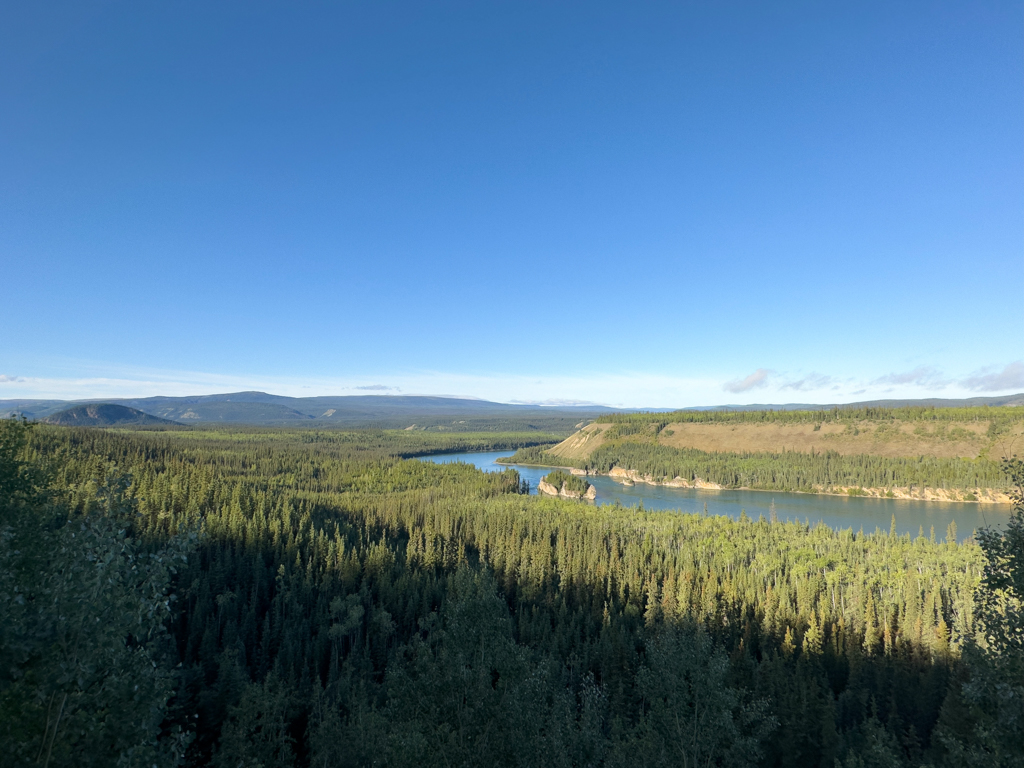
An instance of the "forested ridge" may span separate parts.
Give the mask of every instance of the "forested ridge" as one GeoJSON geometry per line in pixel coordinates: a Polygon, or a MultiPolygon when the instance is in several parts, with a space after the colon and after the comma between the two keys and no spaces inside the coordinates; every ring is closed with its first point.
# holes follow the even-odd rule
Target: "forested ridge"
{"type": "Polygon", "coordinates": [[[815,423],[872,421],[949,422],[991,422],[1000,426],[1024,420],[1024,406],[998,407],[942,407],[907,406],[895,408],[871,407],[836,407],[820,410],[774,410],[738,411],[718,410],[658,412],[613,413],[596,416],[595,422],[643,427],[673,423],[815,423]]]}
{"type": "Polygon", "coordinates": [[[723,487],[802,492],[856,493],[870,489],[871,494],[897,496],[938,489],[946,499],[965,501],[989,500],[1009,486],[999,463],[1002,453],[1018,441],[1024,408],[941,408],[907,407],[903,408],[836,408],[824,411],[682,411],[670,413],[619,413],[600,416],[596,423],[558,446],[532,445],[520,450],[506,463],[578,468],[595,473],[608,473],[614,468],[632,471],[654,483],[680,479],[688,483],[709,483],[723,487]],[[800,450],[784,447],[786,437],[776,437],[783,445],[738,446],[728,449],[666,444],[686,424],[708,424],[727,431],[730,424],[747,428],[771,425],[813,425],[813,434],[827,434],[824,444],[800,450]],[[837,450],[827,441],[838,436],[868,434],[875,440],[907,439],[907,424],[916,424],[910,436],[927,438],[920,455],[887,455],[873,443],[861,445],[858,450],[837,450]],[[974,443],[975,457],[928,454],[928,449],[944,441],[974,443]],[[845,430],[835,431],[834,426],[845,422],[845,430]]]}
{"type": "MultiPolygon", "coordinates": [[[[1006,488],[1008,482],[998,463],[987,459],[907,458],[860,455],[849,456],[830,451],[818,453],[782,452],[719,453],[668,447],[652,442],[618,441],[602,445],[587,457],[575,458],[550,454],[543,445],[523,448],[506,461],[511,464],[567,466],[605,474],[615,467],[634,470],[659,482],[678,478],[716,483],[723,487],[805,492],[826,491],[836,487],[885,488],[923,487],[949,489],[1006,488]]],[[[965,492],[965,501],[974,499],[965,492]]]]}
{"type": "MultiPolygon", "coordinates": [[[[407,461],[400,457],[435,451],[439,437],[402,433],[305,433],[280,430],[161,432],[28,428],[8,420],[0,433],[0,576],[0,745],[12,765],[201,765],[229,766],[484,765],[695,765],[834,766],[1021,765],[1021,527],[1019,511],[1006,535],[983,533],[979,543],[848,531],[769,521],[658,513],[527,496],[515,470],[488,475],[465,465],[407,461]]],[[[489,437],[461,437],[449,450],[483,447],[489,437]]],[[[493,447],[510,447],[513,436],[493,436],[493,447]]]]}

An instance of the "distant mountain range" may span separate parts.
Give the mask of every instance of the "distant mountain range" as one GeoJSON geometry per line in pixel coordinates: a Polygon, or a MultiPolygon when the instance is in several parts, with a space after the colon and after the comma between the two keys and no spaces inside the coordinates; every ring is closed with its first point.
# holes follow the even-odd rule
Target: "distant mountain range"
{"type": "Polygon", "coordinates": [[[693,407],[678,409],[656,409],[659,410],[727,410],[744,411],[767,410],[828,410],[834,408],[864,408],[868,407],[891,408],[912,406],[941,408],[948,407],[983,407],[1024,406],[1024,392],[1013,395],[959,399],[926,398],[922,399],[885,399],[850,403],[820,404],[803,404],[799,403],[779,404],[721,405],[723,406],[693,407]]]}
{"type": "Polygon", "coordinates": [[[0,400],[0,417],[23,416],[41,421],[64,411],[57,423],[84,423],[81,419],[118,418],[113,423],[158,423],[126,420],[142,418],[121,412],[115,417],[108,411],[79,411],[78,406],[120,406],[151,417],[180,424],[227,423],[273,426],[374,426],[389,428],[446,423],[460,424],[465,420],[517,423],[532,419],[570,421],[590,418],[618,410],[634,411],[709,410],[814,410],[831,408],[924,406],[943,407],[1024,405],[1024,394],[963,399],[893,399],[829,405],[796,403],[782,404],[730,405],[686,408],[618,409],[601,406],[546,406],[498,403],[484,400],[429,396],[398,396],[378,395],[295,398],[258,392],[235,393],[182,397],[159,397],[81,401],[47,400],[0,400]]]}
{"type": "Polygon", "coordinates": [[[86,401],[40,400],[0,400],[0,417],[19,416],[42,420],[75,406],[107,404],[120,406],[181,424],[209,423],[213,422],[261,425],[281,425],[410,426],[419,420],[434,423],[469,418],[512,419],[560,417],[569,421],[589,418],[615,410],[602,406],[544,406],[497,403],[483,400],[427,396],[331,396],[295,398],[258,392],[242,392],[225,394],[182,397],[159,397],[86,401]]]}

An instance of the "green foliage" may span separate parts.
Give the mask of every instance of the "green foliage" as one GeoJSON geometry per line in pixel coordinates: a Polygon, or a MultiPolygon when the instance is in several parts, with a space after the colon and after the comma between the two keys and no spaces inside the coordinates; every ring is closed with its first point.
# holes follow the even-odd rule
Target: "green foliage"
{"type": "Polygon", "coordinates": [[[987,558],[977,606],[978,638],[966,648],[967,676],[956,696],[948,702],[940,737],[951,764],[970,766],[1024,766],[1024,462],[1015,457],[1004,461],[1005,470],[1013,483],[1014,510],[1005,530],[984,529],[978,533],[978,541],[987,558]]]}
{"type": "Polygon", "coordinates": [[[726,766],[738,768],[756,765],[762,741],[777,727],[777,721],[765,715],[766,701],[744,702],[744,692],[730,686],[730,662],[723,648],[715,646],[706,632],[698,628],[685,631],[677,627],[670,627],[657,634],[647,646],[644,662],[637,675],[637,690],[643,702],[643,710],[635,736],[624,744],[622,764],[632,764],[638,758],[644,766],[726,766]]]}
{"type": "Polygon", "coordinates": [[[558,665],[516,642],[506,602],[498,595],[494,579],[461,566],[451,579],[440,615],[431,616],[425,639],[415,638],[388,668],[386,683],[387,703],[384,713],[380,753],[388,766],[496,766],[577,765],[603,738],[593,713],[585,711],[597,697],[592,683],[581,686],[583,712],[558,675],[558,665]]]}
{"type": "Polygon", "coordinates": [[[14,515],[18,507],[36,498],[43,480],[40,468],[22,460],[22,454],[27,443],[29,431],[33,426],[24,420],[8,419],[0,419],[0,509],[6,515],[14,515]]]}
{"type": "Polygon", "coordinates": [[[527,465],[567,465],[599,473],[607,473],[615,466],[636,471],[657,481],[664,481],[679,477],[691,482],[697,480],[716,483],[724,487],[809,492],[834,488],[862,488],[921,487],[955,489],[1006,488],[1007,481],[998,464],[986,459],[955,459],[886,457],[867,455],[843,455],[832,451],[820,453],[782,452],[713,453],[694,449],[668,447],[651,442],[618,441],[603,444],[588,457],[573,459],[549,454],[541,445],[520,449],[508,462],[527,465]]]}
{"type": "Polygon", "coordinates": [[[170,577],[185,563],[190,541],[179,539],[155,548],[142,546],[130,533],[134,517],[123,495],[126,484],[115,479],[97,488],[98,504],[89,514],[67,516],[63,508],[44,505],[33,489],[33,470],[21,460],[18,449],[24,446],[27,426],[11,421],[0,423],[0,520],[0,730],[0,742],[7,765],[146,766],[174,763],[187,742],[178,729],[160,737],[175,681],[166,657],[169,650],[165,623],[171,613],[170,577]]]}
{"type": "MultiPolygon", "coordinates": [[[[136,553],[161,552],[180,532],[202,527],[198,549],[172,576],[179,599],[154,613],[153,637],[166,625],[181,667],[172,701],[145,693],[164,731],[193,730],[187,764],[315,766],[688,764],[772,766],[926,764],[953,753],[934,736],[943,708],[980,706],[946,694],[968,673],[959,656],[983,626],[974,599],[986,563],[981,547],[878,532],[867,535],[797,524],[660,513],[526,496],[515,470],[487,475],[467,466],[402,460],[426,447],[416,433],[150,432],[40,429],[21,451],[53,466],[52,502],[77,520],[108,513],[111,481],[125,473],[132,479],[115,507],[138,510],[124,534],[136,553]]],[[[951,735],[965,750],[981,748],[974,730],[951,735]]],[[[157,639],[147,651],[163,670],[157,639]]],[[[105,695],[120,699],[128,692],[111,686],[105,695]]]]}
{"type": "Polygon", "coordinates": [[[290,704],[291,692],[272,671],[262,683],[251,683],[245,686],[239,704],[230,708],[228,720],[224,724],[220,746],[213,762],[214,768],[289,768],[295,764],[294,741],[287,731],[290,720],[295,714],[295,707],[290,704]]]}

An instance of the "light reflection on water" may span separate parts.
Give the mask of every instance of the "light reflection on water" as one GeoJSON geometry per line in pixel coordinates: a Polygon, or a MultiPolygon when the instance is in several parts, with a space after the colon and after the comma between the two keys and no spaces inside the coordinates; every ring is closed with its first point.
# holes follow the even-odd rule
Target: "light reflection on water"
{"type": "MultiPolygon", "coordinates": [[[[617,501],[626,506],[642,505],[649,510],[675,510],[685,513],[701,513],[706,508],[709,515],[725,515],[738,520],[742,511],[755,520],[761,515],[769,518],[772,502],[779,520],[809,521],[812,525],[820,521],[834,528],[849,528],[871,532],[878,528],[888,532],[894,514],[897,532],[916,536],[922,527],[926,537],[934,526],[936,539],[943,540],[950,522],[956,521],[958,539],[962,541],[975,530],[986,525],[1002,526],[1008,518],[1011,505],[985,505],[961,502],[922,501],[758,491],[685,489],[641,484],[625,486],[603,476],[587,477],[597,490],[596,505],[613,504],[617,501]]],[[[513,466],[531,486],[531,493],[536,493],[537,482],[549,472],[550,468],[497,464],[497,458],[512,456],[513,451],[489,451],[431,455],[420,459],[437,463],[460,462],[469,463],[486,472],[501,471],[513,466]]]]}

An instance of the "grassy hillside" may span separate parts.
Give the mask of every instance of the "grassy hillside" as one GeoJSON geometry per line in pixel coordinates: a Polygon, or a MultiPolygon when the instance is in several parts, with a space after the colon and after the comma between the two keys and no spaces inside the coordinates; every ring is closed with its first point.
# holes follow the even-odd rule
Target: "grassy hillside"
{"type": "Polygon", "coordinates": [[[587,459],[599,448],[613,442],[632,442],[716,453],[780,452],[823,453],[888,457],[983,458],[995,459],[1024,452],[1024,407],[996,409],[988,408],[937,409],[923,408],[836,410],[825,413],[813,411],[782,412],[770,411],[734,413],[717,412],[653,414],[629,414],[602,416],[549,451],[552,455],[572,460],[587,459]]]}
{"type": "Polygon", "coordinates": [[[849,409],[829,411],[690,412],[605,415],[550,449],[537,447],[520,450],[509,462],[573,467],[634,482],[666,483],[683,487],[740,488],[954,501],[1009,502],[998,459],[1019,453],[1024,446],[1024,408],[983,408],[947,408],[849,409]]]}

